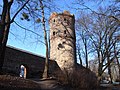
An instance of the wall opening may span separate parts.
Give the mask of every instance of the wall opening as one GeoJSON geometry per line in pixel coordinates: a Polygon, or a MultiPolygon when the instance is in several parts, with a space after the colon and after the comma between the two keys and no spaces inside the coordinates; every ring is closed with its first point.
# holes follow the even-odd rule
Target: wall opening
{"type": "Polygon", "coordinates": [[[26,79],[27,71],[25,65],[21,65],[20,68],[20,77],[24,78],[25,79],[26,79]]]}
{"type": "Polygon", "coordinates": [[[64,30],[64,34],[66,34],[66,30],[64,30]]]}
{"type": "Polygon", "coordinates": [[[64,41],[61,43],[66,44],[66,42],[64,41]]]}
{"type": "Polygon", "coordinates": [[[53,36],[55,36],[55,30],[53,33],[53,36]]]}
{"type": "Polygon", "coordinates": [[[55,19],[52,21],[55,22],[55,19]]]}
{"type": "Polygon", "coordinates": [[[64,22],[65,21],[68,19],[64,18],[64,22]]]}

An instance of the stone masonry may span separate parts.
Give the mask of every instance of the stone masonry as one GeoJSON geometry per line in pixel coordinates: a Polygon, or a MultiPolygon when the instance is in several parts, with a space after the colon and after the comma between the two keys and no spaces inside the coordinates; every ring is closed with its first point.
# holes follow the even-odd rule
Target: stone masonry
{"type": "MultiPolygon", "coordinates": [[[[49,73],[51,73],[57,70],[58,71],[59,69],[63,70],[65,69],[70,70],[74,68],[76,61],[76,53],[75,42],[76,40],[75,35],[75,31],[74,26],[75,20],[74,15],[72,15],[67,11],[62,12],[64,13],[52,13],[49,20],[50,26],[50,52],[49,69],[49,73]]],[[[27,67],[27,78],[30,77],[30,78],[43,76],[42,75],[44,69],[45,61],[45,57],[39,56],[29,52],[20,49],[14,48],[16,47],[7,46],[6,49],[5,58],[3,67],[4,71],[6,71],[9,73],[13,74],[17,76],[19,76],[20,70],[20,66],[23,65],[26,67],[27,67]]]]}
{"type": "Polygon", "coordinates": [[[76,44],[75,30],[74,26],[75,22],[75,18],[73,14],[72,16],[68,11],[64,11],[63,13],[55,13],[57,12],[52,13],[49,20],[50,28],[50,58],[51,60],[55,60],[61,69],[62,70],[66,69],[68,70],[72,70],[74,68],[76,61],[76,47],[75,42],[76,44]]]}
{"type": "MultiPolygon", "coordinates": [[[[45,57],[37,55],[33,53],[20,49],[10,46],[7,46],[6,49],[5,58],[3,68],[4,71],[10,74],[17,76],[19,76],[20,72],[20,66],[23,65],[27,68],[27,78],[34,78],[32,77],[37,78],[42,78],[42,76],[44,69],[45,61],[45,57]]],[[[59,68],[56,62],[52,60],[49,60],[49,65],[50,63],[49,69],[49,73],[50,75],[53,71],[54,73],[54,71],[53,67],[54,68],[58,69],[59,68]]]]}

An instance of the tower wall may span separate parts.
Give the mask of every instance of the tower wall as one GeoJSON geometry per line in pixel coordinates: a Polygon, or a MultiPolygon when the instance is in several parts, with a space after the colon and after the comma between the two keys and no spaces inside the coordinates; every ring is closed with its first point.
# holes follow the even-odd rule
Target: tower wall
{"type": "Polygon", "coordinates": [[[52,13],[52,15],[51,15],[49,20],[50,28],[50,59],[54,60],[58,63],[59,67],[63,70],[64,69],[73,69],[75,64],[76,58],[76,52],[75,48],[76,50],[75,45],[76,47],[75,42],[76,42],[75,31],[74,27],[75,21],[74,15],[72,15],[67,11],[62,12],[64,13],[52,13]]]}

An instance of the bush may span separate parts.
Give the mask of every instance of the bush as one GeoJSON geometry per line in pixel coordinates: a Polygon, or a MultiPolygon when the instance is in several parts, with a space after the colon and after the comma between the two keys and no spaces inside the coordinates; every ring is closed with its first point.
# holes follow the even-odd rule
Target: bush
{"type": "Polygon", "coordinates": [[[65,72],[57,71],[54,73],[55,76],[58,80],[60,82],[64,85],[67,85],[72,88],[81,89],[93,89],[94,87],[94,89],[98,87],[99,83],[98,85],[98,81],[96,75],[91,71],[90,70],[83,67],[77,66],[75,70],[71,73],[67,73],[69,72],[67,70],[63,71],[65,72]]]}

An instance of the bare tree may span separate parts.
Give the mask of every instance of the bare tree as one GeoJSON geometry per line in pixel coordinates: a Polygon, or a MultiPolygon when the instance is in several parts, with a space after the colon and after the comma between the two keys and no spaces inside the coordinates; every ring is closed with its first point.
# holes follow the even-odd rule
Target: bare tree
{"type": "Polygon", "coordinates": [[[81,51],[80,44],[77,44],[76,48],[77,46],[77,52],[78,58],[80,62],[80,66],[81,64],[83,66],[82,56],[81,55],[81,51]]]}
{"type": "Polygon", "coordinates": [[[29,1],[29,0],[26,1],[18,10],[13,16],[11,19],[11,14],[10,10],[11,12],[11,7],[14,1],[15,0],[3,0],[2,15],[1,14],[0,28],[0,72],[2,72],[2,67],[3,65],[5,52],[7,40],[8,40],[9,31],[11,23],[13,23],[15,18],[18,14],[24,7],[29,1]]]}
{"type": "Polygon", "coordinates": [[[46,48],[46,55],[45,66],[43,74],[43,78],[48,78],[48,69],[49,63],[48,58],[49,60],[48,56],[49,54],[48,49],[48,45],[47,32],[45,24],[46,26],[45,21],[44,7],[43,2],[40,0],[38,1],[40,1],[40,5],[42,12],[42,22],[44,33],[44,37],[46,48]]]}
{"type": "Polygon", "coordinates": [[[112,9],[114,13],[117,13],[115,14],[107,14],[96,11],[98,10],[93,10],[92,8],[87,5],[85,5],[89,2],[92,3],[90,2],[97,4],[99,6],[101,6],[102,5],[103,7],[102,3],[106,3],[106,1],[105,0],[101,0],[97,1],[99,0],[92,1],[88,0],[88,2],[85,1],[87,0],[78,0],[72,5],[77,5],[77,7],[70,7],[76,10],[86,10],[90,11],[99,15],[102,15],[108,17],[109,19],[113,19],[114,20],[118,23],[120,24],[120,16],[119,18],[120,14],[119,11],[120,13],[120,6],[119,8],[120,4],[120,1],[118,0],[112,0],[114,1],[108,0],[107,4],[108,2],[112,3],[107,6],[111,8],[108,9],[112,10],[110,9],[113,8],[115,9],[112,9]]]}
{"type": "MultiPolygon", "coordinates": [[[[111,82],[112,81],[110,65],[111,65],[111,61],[112,63],[115,59],[114,48],[113,50],[115,43],[116,45],[116,40],[115,36],[118,35],[119,29],[119,23],[116,21],[112,19],[110,19],[106,16],[100,15],[101,14],[91,13],[91,16],[89,13],[89,16],[85,18],[85,20],[80,19],[84,22],[80,22],[81,24],[80,28],[81,27],[83,27],[82,29],[87,32],[88,37],[89,36],[92,48],[94,48],[91,50],[95,52],[91,52],[91,54],[97,55],[98,61],[98,77],[102,78],[101,77],[104,71],[108,68],[108,72],[111,78],[111,82]],[[88,20],[89,18],[90,22],[85,22],[83,21],[88,20]]],[[[106,10],[101,8],[100,7],[99,12],[107,15],[108,14],[113,14],[112,9],[107,8],[109,9],[106,10]]],[[[117,55],[116,53],[117,57],[119,53],[119,48],[117,48],[116,51],[117,55]]],[[[87,35],[85,34],[84,34],[85,36],[87,35]]]]}
{"type": "MultiPolygon", "coordinates": [[[[31,20],[40,26],[42,25],[42,31],[43,29],[44,34],[43,37],[44,35],[44,40],[43,42],[46,47],[46,53],[45,66],[43,74],[43,78],[48,78],[49,61],[49,45],[47,33],[48,30],[45,28],[47,28],[48,16],[51,12],[52,10],[55,6],[51,0],[47,0],[47,2],[43,0],[39,0],[35,1],[33,0],[29,3],[28,4],[23,10],[22,15],[23,17],[20,19],[29,21],[31,20]]],[[[39,26],[40,29],[39,30],[41,29],[39,26]]]]}
{"type": "MultiPolygon", "coordinates": [[[[9,33],[9,28],[10,30],[11,23],[13,23],[26,31],[30,32],[40,37],[42,37],[42,36],[33,30],[28,29],[28,28],[21,25],[17,22],[16,23],[15,19],[19,13],[19,16],[21,13],[21,17],[17,17],[21,19],[21,20],[25,20],[29,21],[34,22],[34,26],[36,25],[40,27],[42,25],[39,25],[42,24],[44,33],[44,36],[45,44],[44,41],[40,40],[37,41],[41,42],[46,45],[46,63],[48,63],[48,47],[47,34],[46,25],[46,21],[47,21],[49,20],[45,17],[49,17],[48,16],[52,10],[53,6],[54,7],[56,6],[52,4],[54,3],[50,0],[46,1],[42,0],[33,1],[35,0],[15,0],[17,1],[11,0],[3,0],[3,6],[1,6],[2,10],[2,15],[0,23],[0,70],[2,71],[3,62],[4,62],[5,49],[9,33]],[[12,14],[13,17],[11,19],[11,13],[12,9],[11,7],[13,3],[17,3],[18,7],[15,7],[17,11],[16,11],[14,15],[12,14]],[[39,24],[37,23],[41,23],[39,24]]],[[[47,77],[48,71],[48,66],[47,64],[47,69],[46,69],[45,69],[46,74],[43,76],[47,77]]],[[[45,67],[46,68],[46,64],[45,67]]],[[[54,9],[55,11],[55,8],[54,9]]]]}
{"type": "Polygon", "coordinates": [[[120,61],[119,63],[120,56],[119,58],[120,54],[120,49],[119,50],[119,51],[116,49],[120,48],[120,44],[120,40],[118,39],[118,35],[116,38],[117,38],[116,43],[114,45],[114,53],[116,61],[115,63],[117,63],[119,71],[118,74],[119,72],[119,78],[118,78],[120,81],[120,61]],[[119,53],[119,54],[118,55],[118,53],[119,53]]]}
{"type": "MultiPolygon", "coordinates": [[[[110,67],[110,63],[114,60],[115,60],[115,56],[113,52],[113,47],[116,42],[115,36],[118,31],[119,33],[118,24],[119,23],[117,23],[112,20],[108,19],[108,17],[104,16],[99,16],[98,14],[98,20],[101,21],[97,23],[99,24],[96,24],[94,33],[95,37],[98,37],[98,39],[96,40],[92,38],[94,45],[96,48],[96,50],[98,54],[99,63],[98,72],[98,76],[102,76],[102,74],[108,67],[108,74],[110,75],[111,81],[112,83],[111,71],[110,67]],[[97,27],[99,28],[96,28],[97,27]]],[[[108,13],[107,11],[106,13],[108,13]]]]}
{"type": "Polygon", "coordinates": [[[89,54],[92,50],[90,41],[89,37],[89,33],[85,31],[89,30],[89,25],[91,21],[90,18],[86,18],[90,15],[85,14],[84,12],[84,15],[82,11],[81,13],[81,17],[76,21],[77,23],[76,27],[77,35],[77,41],[78,39],[77,43],[78,43],[77,49],[79,53],[78,54],[80,58],[79,58],[81,62],[81,58],[83,60],[81,56],[83,55],[85,59],[84,62],[85,60],[86,67],[87,69],[89,65],[88,64],[89,54]]]}

